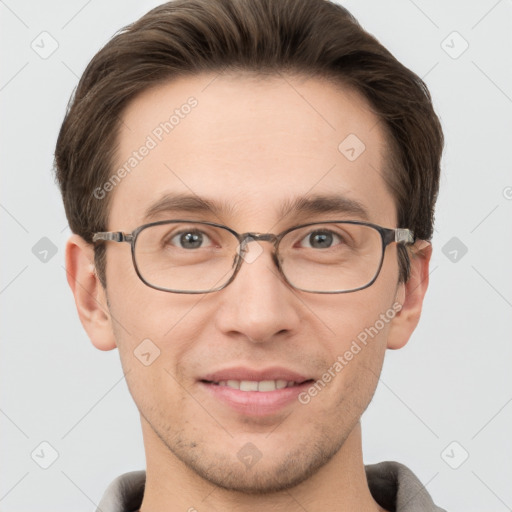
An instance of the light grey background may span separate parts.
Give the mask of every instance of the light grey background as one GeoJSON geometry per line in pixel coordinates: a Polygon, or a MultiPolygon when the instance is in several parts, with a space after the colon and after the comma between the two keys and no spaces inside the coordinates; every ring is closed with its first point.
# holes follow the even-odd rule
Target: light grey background
{"type": "MultiPolygon", "coordinates": [[[[420,325],[405,349],[388,353],[378,390],[362,422],[365,463],[395,459],[409,466],[424,483],[436,503],[452,512],[512,510],[512,371],[512,314],[512,174],[511,170],[512,68],[512,1],[351,0],[344,2],[361,23],[404,63],[426,80],[443,123],[446,139],[430,284],[420,325]]],[[[1,339],[0,376],[1,393],[0,410],[0,511],[93,511],[108,483],[120,473],[146,467],[139,418],[124,381],[117,351],[103,352],[94,349],[81,327],[64,273],[64,244],[70,233],[51,170],[55,142],[70,94],[91,57],[119,29],[160,3],[156,1],[44,1],[0,0],[1,67],[0,76],[1,184],[0,207],[2,259],[0,283],[1,339]],[[50,463],[53,449],[39,443],[48,442],[59,456],[47,470],[39,466],[50,463]],[[59,45],[53,54],[40,56],[52,49],[53,39],[59,45]]]]}

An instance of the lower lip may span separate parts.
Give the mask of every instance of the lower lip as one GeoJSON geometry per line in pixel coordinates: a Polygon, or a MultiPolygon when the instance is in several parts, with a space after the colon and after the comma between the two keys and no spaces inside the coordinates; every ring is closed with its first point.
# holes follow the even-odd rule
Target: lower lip
{"type": "Polygon", "coordinates": [[[239,413],[250,416],[264,416],[273,414],[278,412],[291,403],[298,400],[298,395],[312,384],[312,381],[307,381],[301,384],[277,390],[264,392],[256,391],[243,391],[225,386],[199,381],[200,385],[210,392],[215,398],[226,404],[239,413]]]}

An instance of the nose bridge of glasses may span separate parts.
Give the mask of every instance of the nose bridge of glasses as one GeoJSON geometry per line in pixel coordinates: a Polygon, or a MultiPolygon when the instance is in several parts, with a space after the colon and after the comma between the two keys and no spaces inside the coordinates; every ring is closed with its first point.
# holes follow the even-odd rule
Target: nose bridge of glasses
{"type": "Polygon", "coordinates": [[[277,236],[271,233],[260,233],[248,232],[240,235],[240,243],[244,250],[248,242],[255,241],[265,241],[272,242],[275,247],[277,240],[277,236]]]}

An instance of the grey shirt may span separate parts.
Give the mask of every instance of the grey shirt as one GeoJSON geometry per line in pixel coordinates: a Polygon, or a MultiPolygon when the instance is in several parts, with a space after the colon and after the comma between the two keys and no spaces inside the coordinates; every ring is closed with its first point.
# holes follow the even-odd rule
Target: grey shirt
{"type": "MultiPolygon", "coordinates": [[[[436,506],[423,485],[410,469],[402,464],[392,461],[388,461],[365,466],[366,474],[370,491],[375,501],[389,512],[446,512],[445,510],[436,506]]],[[[137,512],[141,505],[144,492],[146,471],[134,471],[120,475],[107,488],[95,512],[137,512]]]]}

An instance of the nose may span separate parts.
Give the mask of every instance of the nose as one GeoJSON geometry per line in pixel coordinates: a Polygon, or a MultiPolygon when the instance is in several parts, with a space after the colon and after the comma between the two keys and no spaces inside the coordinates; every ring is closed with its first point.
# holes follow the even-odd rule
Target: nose
{"type": "Polygon", "coordinates": [[[272,257],[273,244],[250,240],[246,245],[240,269],[234,280],[225,288],[217,292],[220,302],[216,315],[217,328],[225,334],[243,337],[255,343],[264,343],[275,339],[277,335],[284,336],[297,332],[301,317],[299,309],[301,303],[297,296],[297,292],[288,285],[280,273],[272,257]]]}

